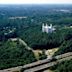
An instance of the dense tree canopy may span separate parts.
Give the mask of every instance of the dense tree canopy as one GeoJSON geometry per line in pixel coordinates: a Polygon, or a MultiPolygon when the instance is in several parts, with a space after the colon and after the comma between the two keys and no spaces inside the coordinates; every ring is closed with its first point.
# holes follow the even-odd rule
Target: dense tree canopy
{"type": "MultiPolygon", "coordinates": [[[[66,41],[71,39],[72,35],[72,29],[70,28],[66,29],[68,28],[64,29],[66,28],[61,28],[52,33],[48,33],[47,35],[47,33],[43,33],[41,29],[41,27],[35,26],[37,27],[29,28],[25,31],[24,29],[20,37],[31,47],[34,49],[45,49],[54,48],[60,46],[66,39],[66,41]]],[[[20,33],[21,33],[21,32],[20,31],[20,33]]]]}
{"type": "Polygon", "coordinates": [[[72,52],[72,38],[71,40],[65,41],[63,43],[60,47],[59,50],[54,54],[57,55],[63,54],[68,52],[72,52]]]}
{"type": "Polygon", "coordinates": [[[32,51],[28,51],[25,47],[17,42],[7,41],[6,42],[0,43],[0,69],[4,69],[5,68],[17,66],[26,64],[36,61],[36,57],[35,59],[34,55],[32,51]]]}

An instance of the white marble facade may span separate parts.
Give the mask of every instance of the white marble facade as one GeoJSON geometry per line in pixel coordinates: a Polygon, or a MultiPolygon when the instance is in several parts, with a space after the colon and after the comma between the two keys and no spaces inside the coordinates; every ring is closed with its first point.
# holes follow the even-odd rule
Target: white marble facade
{"type": "Polygon", "coordinates": [[[51,23],[49,27],[47,24],[42,24],[42,32],[51,33],[54,31],[55,31],[55,29],[52,25],[51,23]]]}

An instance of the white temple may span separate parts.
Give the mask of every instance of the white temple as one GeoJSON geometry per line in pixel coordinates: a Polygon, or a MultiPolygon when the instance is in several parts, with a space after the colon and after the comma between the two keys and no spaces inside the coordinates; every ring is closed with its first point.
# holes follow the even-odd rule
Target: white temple
{"type": "Polygon", "coordinates": [[[51,23],[49,27],[47,24],[45,26],[43,23],[42,28],[42,32],[51,33],[54,31],[55,31],[55,29],[52,25],[51,23]]]}

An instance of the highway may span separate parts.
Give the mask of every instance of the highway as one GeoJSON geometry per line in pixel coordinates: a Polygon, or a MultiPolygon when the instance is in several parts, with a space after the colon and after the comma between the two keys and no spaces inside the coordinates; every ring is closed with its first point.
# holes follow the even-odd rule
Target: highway
{"type": "Polygon", "coordinates": [[[39,71],[44,69],[49,68],[63,61],[72,59],[72,52],[68,52],[70,53],[67,53],[60,55],[54,57],[54,59],[57,59],[55,60],[51,60],[47,59],[36,62],[29,64],[28,64],[24,66],[23,65],[24,72],[34,72],[39,71]]]}
{"type": "Polygon", "coordinates": [[[53,57],[57,59],[58,60],[53,60],[51,61],[50,59],[46,59],[35,62],[22,66],[19,66],[15,67],[2,70],[0,70],[0,72],[33,72],[40,71],[51,67],[63,61],[72,59],[72,52],[69,52],[67,53],[53,57]],[[23,71],[21,71],[21,70],[22,70],[23,71]]]}
{"type": "Polygon", "coordinates": [[[51,67],[63,61],[72,59],[72,56],[68,57],[55,61],[48,63],[38,66],[25,70],[23,71],[26,72],[34,72],[46,69],[51,67]]]}

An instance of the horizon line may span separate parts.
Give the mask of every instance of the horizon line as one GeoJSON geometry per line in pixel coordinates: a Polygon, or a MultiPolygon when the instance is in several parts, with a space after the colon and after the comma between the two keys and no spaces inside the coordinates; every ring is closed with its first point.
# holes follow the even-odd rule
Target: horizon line
{"type": "Polygon", "coordinates": [[[72,3],[0,3],[0,5],[53,5],[51,4],[56,5],[72,5],[72,3]]]}

